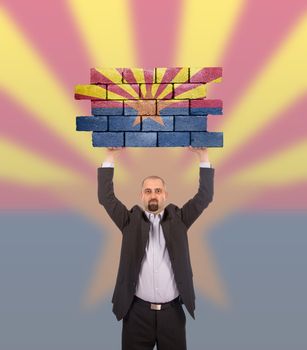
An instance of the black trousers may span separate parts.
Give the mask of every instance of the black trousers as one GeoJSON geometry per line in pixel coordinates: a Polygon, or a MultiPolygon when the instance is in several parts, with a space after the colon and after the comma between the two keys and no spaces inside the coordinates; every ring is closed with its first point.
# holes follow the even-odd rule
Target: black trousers
{"type": "Polygon", "coordinates": [[[179,301],[162,310],[152,310],[149,306],[135,300],[134,300],[127,314],[123,319],[122,328],[122,350],[152,350],[156,344],[157,346],[157,350],[186,350],[186,317],[182,305],[179,301]]]}

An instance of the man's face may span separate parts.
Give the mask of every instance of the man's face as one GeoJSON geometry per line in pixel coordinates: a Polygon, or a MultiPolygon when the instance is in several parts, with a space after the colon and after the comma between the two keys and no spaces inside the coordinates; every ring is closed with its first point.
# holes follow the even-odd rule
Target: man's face
{"type": "Polygon", "coordinates": [[[167,197],[167,193],[164,186],[163,185],[162,181],[159,179],[146,179],[143,185],[142,191],[141,194],[141,199],[143,203],[145,209],[149,211],[150,212],[157,213],[163,210],[165,202],[167,197]]]}

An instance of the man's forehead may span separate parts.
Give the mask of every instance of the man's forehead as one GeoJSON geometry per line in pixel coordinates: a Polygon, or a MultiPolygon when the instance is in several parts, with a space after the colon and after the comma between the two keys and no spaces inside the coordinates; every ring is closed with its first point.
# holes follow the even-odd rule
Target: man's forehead
{"type": "Polygon", "coordinates": [[[163,182],[159,179],[148,179],[144,181],[143,187],[144,189],[147,188],[163,188],[164,186],[163,187],[163,182]]]}

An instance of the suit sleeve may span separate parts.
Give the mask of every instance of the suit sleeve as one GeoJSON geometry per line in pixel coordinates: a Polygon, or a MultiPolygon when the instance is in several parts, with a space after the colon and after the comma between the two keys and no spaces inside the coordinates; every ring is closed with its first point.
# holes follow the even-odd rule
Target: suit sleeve
{"type": "Polygon", "coordinates": [[[185,225],[189,228],[200,215],[213,199],[214,185],[214,168],[200,168],[199,186],[198,191],[193,198],[186,202],[180,210],[181,218],[185,225]]]}
{"type": "Polygon", "coordinates": [[[122,231],[128,222],[129,221],[130,213],[124,204],[115,196],[114,191],[113,178],[114,172],[114,168],[100,167],[98,170],[98,199],[100,204],[104,206],[108,214],[116,225],[122,231]]]}

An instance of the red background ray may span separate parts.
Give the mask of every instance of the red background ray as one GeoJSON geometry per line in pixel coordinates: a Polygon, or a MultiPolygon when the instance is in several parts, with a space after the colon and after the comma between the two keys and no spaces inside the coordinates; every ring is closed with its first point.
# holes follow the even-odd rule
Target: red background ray
{"type": "MultiPolygon", "coordinates": [[[[37,211],[46,210],[46,211],[53,210],[57,210],[61,209],[72,210],[67,205],[56,196],[52,195],[52,190],[46,186],[29,186],[13,182],[1,180],[0,185],[0,191],[1,195],[0,202],[0,210],[16,210],[29,211],[33,210],[37,211]]],[[[16,169],[16,171],[21,171],[20,169],[16,169]]]]}
{"type": "Polygon", "coordinates": [[[182,0],[159,0],[155,1],[143,0],[129,0],[132,14],[132,23],[134,30],[134,35],[137,55],[137,64],[143,68],[164,67],[173,65],[175,60],[176,47],[178,39],[180,18],[183,3],[182,0]]]}
{"type": "MultiPolygon", "coordinates": [[[[277,118],[271,121],[265,128],[260,130],[250,138],[247,143],[236,152],[226,158],[219,167],[219,174],[230,174],[255,163],[260,162],[266,158],[287,150],[287,148],[291,147],[307,138],[307,120],[305,116],[307,109],[307,96],[304,95],[287,109],[277,118]]],[[[247,114],[246,119],[250,118],[247,114]]]]}
{"type": "Polygon", "coordinates": [[[0,135],[3,135],[11,140],[17,145],[40,156],[42,158],[51,162],[55,162],[57,165],[73,169],[79,174],[83,174],[88,178],[93,180],[93,173],[92,164],[84,157],[79,154],[75,148],[67,143],[64,139],[59,136],[45,124],[37,119],[35,119],[5,93],[0,91],[0,102],[2,109],[2,113],[5,117],[2,119],[1,124],[0,135]]]}
{"type": "Polygon", "coordinates": [[[44,59],[58,79],[65,85],[69,95],[71,95],[73,86],[77,84],[83,76],[89,76],[89,70],[91,63],[86,53],[87,51],[80,37],[80,33],[75,22],[73,20],[66,1],[57,0],[51,1],[44,1],[30,0],[26,1],[12,0],[4,0],[2,3],[6,9],[10,12],[14,20],[22,30],[30,42],[44,59]]]}
{"type": "MultiPolygon", "coordinates": [[[[296,210],[302,210],[307,211],[307,183],[306,181],[293,184],[293,183],[288,185],[275,188],[268,188],[262,193],[254,200],[246,204],[245,209],[250,211],[257,210],[265,211],[268,210],[273,210],[277,211],[281,210],[285,211],[296,210]]],[[[293,165],[293,171],[295,171],[295,165],[293,165]]]]}
{"type": "MultiPolygon", "coordinates": [[[[224,79],[218,91],[220,97],[222,96],[225,105],[227,109],[224,118],[228,117],[231,111],[242,95],[250,82],[255,78],[265,63],[282,43],[284,39],[301,15],[307,8],[307,4],[305,0],[283,1],[274,0],[269,1],[265,0],[253,1],[247,1],[232,36],[229,40],[223,54],[222,61],[224,79]]],[[[213,130],[218,130],[223,121],[217,119],[212,122],[213,130]]],[[[215,88],[212,88],[211,94],[215,95],[215,88]]]]}

